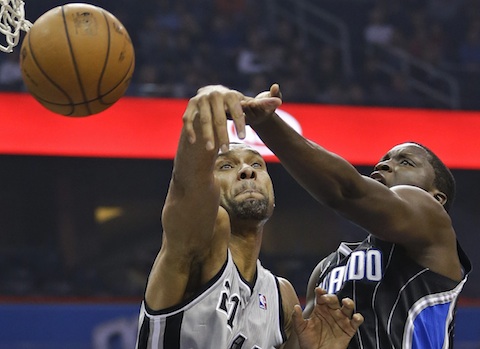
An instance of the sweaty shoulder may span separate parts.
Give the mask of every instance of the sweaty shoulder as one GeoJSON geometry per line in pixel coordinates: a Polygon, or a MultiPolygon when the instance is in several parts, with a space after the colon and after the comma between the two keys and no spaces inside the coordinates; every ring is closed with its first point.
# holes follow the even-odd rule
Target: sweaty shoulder
{"type": "Polygon", "coordinates": [[[411,210],[411,216],[409,220],[414,224],[405,235],[410,235],[410,240],[406,239],[403,244],[407,249],[410,256],[419,264],[429,268],[434,271],[457,281],[461,279],[460,264],[457,249],[457,240],[450,216],[441,203],[430,193],[416,187],[410,186],[397,186],[392,188],[395,193],[408,202],[411,210]]]}
{"type": "Polygon", "coordinates": [[[448,224],[452,224],[450,218],[447,212],[443,207],[441,199],[437,199],[436,195],[415,186],[409,185],[398,185],[390,188],[397,196],[403,200],[414,213],[423,214],[431,214],[435,215],[437,219],[442,218],[447,220],[448,224]]]}

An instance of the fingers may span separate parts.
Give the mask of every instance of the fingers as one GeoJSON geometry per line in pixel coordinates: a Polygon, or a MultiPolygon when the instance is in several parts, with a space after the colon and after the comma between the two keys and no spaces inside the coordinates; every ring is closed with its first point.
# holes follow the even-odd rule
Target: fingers
{"type": "Polygon", "coordinates": [[[351,320],[350,322],[354,331],[357,331],[360,326],[364,321],[364,317],[359,313],[357,313],[353,315],[351,320]]]}
{"type": "Polygon", "coordinates": [[[245,98],[240,92],[228,89],[222,86],[210,86],[207,88],[202,88],[196,96],[190,99],[189,103],[183,117],[184,129],[190,143],[196,143],[201,136],[207,150],[214,150],[216,147],[221,149],[223,152],[228,150],[228,146],[229,140],[227,126],[227,113],[230,115],[234,123],[239,138],[243,139],[245,136],[245,116],[240,101],[245,98]]]}
{"type": "Polygon", "coordinates": [[[243,109],[247,118],[248,124],[253,127],[257,125],[270,118],[275,112],[277,108],[281,106],[282,102],[280,98],[276,97],[267,97],[263,98],[257,98],[246,100],[242,102],[243,109]]]}
{"type": "Polygon", "coordinates": [[[315,289],[316,295],[316,300],[317,304],[321,305],[326,304],[329,308],[333,310],[340,309],[346,317],[351,318],[353,314],[355,306],[354,302],[350,298],[346,298],[342,299],[341,306],[337,296],[333,294],[327,294],[327,291],[318,287],[315,289]]]}
{"type": "Polygon", "coordinates": [[[249,124],[252,125],[258,124],[267,119],[282,105],[282,98],[280,90],[278,84],[273,84],[270,88],[270,90],[260,93],[254,98],[247,98],[242,101],[243,109],[248,119],[249,124]]]}
{"type": "Polygon", "coordinates": [[[304,329],[306,325],[302,314],[302,310],[301,306],[297,304],[294,307],[292,318],[294,330],[297,334],[300,334],[304,329]]]}
{"type": "Polygon", "coordinates": [[[349,298],[345,298],[343,299],[342,300],[342,305],[341,310],[344,315],[349,318],[351,318],[354,312],[354,308],[355,306],[353,300],[352,300],[349,298]]]}
{"type": "Polygon", "coordinates": [[[247,98],[240,93],[236,91],[233,91],[226,93],[222,96],[225,107],[225,109],[230,115],[235,125],[236,130],[239,137],[241,139],[245,138],[245,117],[244,112],[242,108],[241,101],[247,98]]]}
{"type": "Polygon", "coordinates": [[[190,100],[183,117],[184,129],[190,143],[196,143],[200,137],[203,141],[207,150],[212,150],[220,148],[223,152],[228,150],[228,146],[229,140],[227,126],[227,115],[232,119],[239,138],[244,139],[246,135],[246,123],[245,119],[247,115],[250,123],[260,122],[271,116],[282,103],[280,89],[278,84],[273,84],[268,91],[261,93],[255,98],[250,98],[237,91],[219,85],[211,86],[207,86],[199,89],[197,95],[190,100]]]}
{"type": "Polygon", "coordinates": [[[327,305],[329,308],[333,310],[340,309],[340,304],[336,295],[332,294],[327,294],[327,291],[318,287],[315,290],[316,296],[316,300],[317,304],[322,305],[327,305]]]}
{"type": "Polygon", "coordinates": [[[278,98],[282,99],[282,93],[281,93],[279,85],[275,83],[270,88],[270,96],[274,97],[278,97],[278,98]]]}
{"type": "Polygon", "coordinates": [[[364,321],[364,317],[359,313],[354,313],[355,309],[355,304],[353,300],[349,298],[343,298],[340,305],[340,303],[337,296],[333,294],[327,294],[326,290],[317,287],[315,290],[317,307],[316,308],[318,314],[323,316],[325,321],[333,327],[335,323],[339,327],[346,333],[353,336],[360,326],[364,321]]]}
{"type": "Polygon", "coordinates": [[[218,144],[223,153],[224,152],[228,151],[228,146],[229,140],[227,128],[227,122],[225,102],[224,98],[218,92],[213,92],[209,99],[203,98],[200,106],[200,110],[202,133],[206,141],[206,147],[208,151],[214,149],[215,143],[215,135],[217,138],[218,144]]]}
{"type": "MultiPolygon", "coordinates": [[[[215,145],[215,138],[213,126],[214,126],[214,117],[216,112],[218,112],[218,102],[215,98],[211,101],[205,98],[201,98],[198,104],[198,112],[197,116],[199,119],[201,130],[201,135],[205,142],[207,150],[213,150],[215,145]]],[[[220,134],[216,134],[219,140],[224,140],[225,136],[220,134]]],[[[221,146],[224,143],[220,143],[221,146]]]]}

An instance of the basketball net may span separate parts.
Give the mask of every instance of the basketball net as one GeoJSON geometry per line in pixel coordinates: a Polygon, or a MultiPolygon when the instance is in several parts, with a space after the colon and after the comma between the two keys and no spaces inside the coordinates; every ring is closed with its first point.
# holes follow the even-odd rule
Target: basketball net
{"type": "Polygon", "coordinates": [[[18,44],[20,37],[20,31],[22,30],[26,32],[32,27],[32,23],[25,19],[24,1],[20,0],[0,0],[0,33],[6,36],[6,46],[0,44],[0,51],[9,53],[12,52],[14,47],[18,44]]]}

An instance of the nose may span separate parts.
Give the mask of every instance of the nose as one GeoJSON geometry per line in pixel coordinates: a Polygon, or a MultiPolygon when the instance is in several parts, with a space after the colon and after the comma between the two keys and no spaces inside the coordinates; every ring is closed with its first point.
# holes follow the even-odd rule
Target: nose
{"type": "Polygon", "coordinates": [[[237,176],[239,180],[252,179],[256,179],[257,175],[256,176],[256,172],[253,167],[249,166],[250,165],[246,165],[242,167],[238,173],[238,176],[237,176]]]}
{"type": "Polygon", "coordinates": [[[386,161],[381,161],[375,166],[374,170],[377,171],[391,171],[391,168],[388,162],[386,161]]]}

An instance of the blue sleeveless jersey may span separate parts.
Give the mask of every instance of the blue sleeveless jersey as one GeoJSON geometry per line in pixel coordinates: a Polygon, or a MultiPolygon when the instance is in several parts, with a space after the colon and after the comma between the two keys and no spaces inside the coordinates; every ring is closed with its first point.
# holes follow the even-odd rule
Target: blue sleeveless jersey
{"type": "Polygon", "coordinates": [[[320,262],[322,271],[317,284],[340,298],[349,297],[356,302],[356,311],[364,315],[365,321],[350,344],[348,349],[447,349],[453,347],[454,322],[457,300],[471,269],[470,261],[457,243],[458,253],[465,273],[462,281],[457,282],[419,265],[408,257],[401,246],[380,240],[370,235],[361,243],[342,243],[336,251],[320,262]]]}

